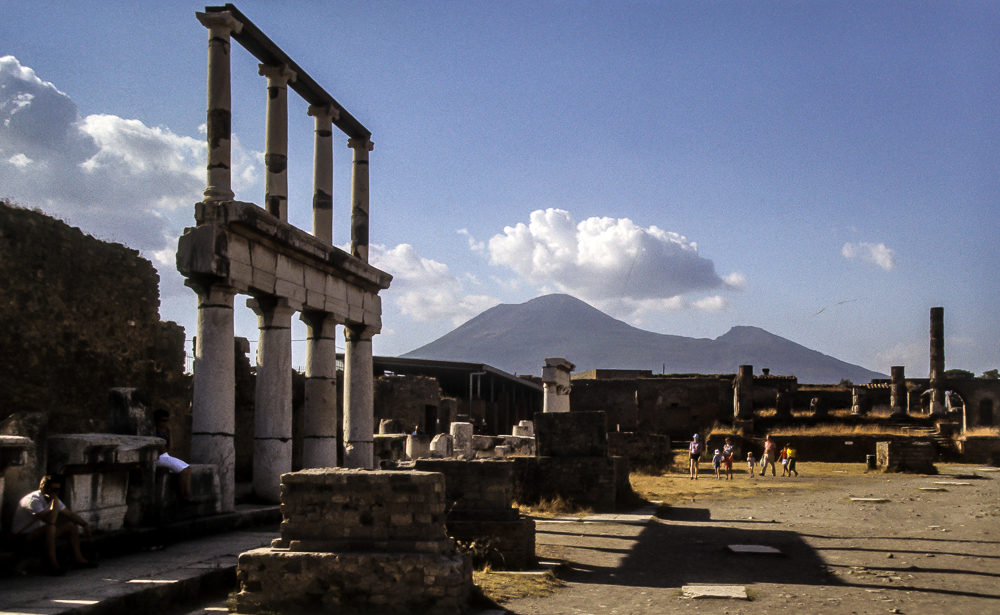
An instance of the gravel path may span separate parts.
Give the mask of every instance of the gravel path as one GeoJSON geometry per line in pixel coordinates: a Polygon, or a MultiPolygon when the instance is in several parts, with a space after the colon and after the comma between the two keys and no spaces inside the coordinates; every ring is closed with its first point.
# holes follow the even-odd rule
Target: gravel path
{"type": "Polygon", "coordinates": [[[983,472],[976,466],[939,466],[940,476],[892,474],[830,475],[809,478],[819,489],[781,493],[781,477],[770,495],[729,500],[713,499],[672,507],[646,526],[614,524],[550,523],[537,525],[538,551],[552,553],[568,561],[571,568],[561,575],[568,585],[548,598],[516,600],[503,606],[518,614],[654,613],[767,614],[787,612],[799,615],[891,613],[975,615],[1000,612],[1000,473],[983,472]],[[683,598],[681,587],[699,584],[739,585],[747,587],[753,600],[683,598]],[[726,546],[735,544],[763,545],[780,549],[782,555],[732,554],[726,546]],[[944,476],[951,473],[978,475],[969,479],[944,476]],[[856,501],[850,498],[883,499],[888,502],[856,501]]]}

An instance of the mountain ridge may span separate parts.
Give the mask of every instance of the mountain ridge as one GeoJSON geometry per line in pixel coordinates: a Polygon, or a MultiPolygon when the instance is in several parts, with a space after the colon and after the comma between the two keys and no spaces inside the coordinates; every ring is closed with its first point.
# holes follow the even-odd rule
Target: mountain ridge
{"type": "Polygon", "coordinates": [[[768,367],[773,375],[796,375],[800,383],[821,384],[838,382],[844,378],[859,383],[887,376],[818,352],[757,327],[738,325],[716,339],[687,337],[645,331],[614,318],[578,299],[565,294],[553,294],[536,298],[520,304],[500,304],[485,311],[441,337],[400,356],[414,358],[485,363],[512,373],[539,375],[545,357],[563,357],[576,365],[579,372],[595,369],[642,369],[670,373],[735,373],[741,364],[753,364],[756,372],[768,367]]]}

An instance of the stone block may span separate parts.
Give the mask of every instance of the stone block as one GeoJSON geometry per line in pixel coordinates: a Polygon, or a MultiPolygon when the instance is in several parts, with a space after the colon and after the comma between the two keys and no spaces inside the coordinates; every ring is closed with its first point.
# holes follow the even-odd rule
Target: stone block
{"type": "Polygon", "coordinates": [[[116,470],[66,475],[61,498],[66,505],[89,523],[94,531],[116,531],[122,529],[127,511],[128,470],[120,467],[116,470]]]}
{"type": "Polygon", "coordinates": [[[412,460],[431,457],[431,436],[422,434],[420,435],[408,434],[406,442],[406,455],[407,459],[412,460]]]}
{"type": "Polygon", "coordinates": [[[382,298],[377,294],[365,292],[364,295],[364,306],[365,311],[378,315],[382,315],[382,298]]]}
{"type": "Polygon", "coordinates": [[[289,304],[296,304],[300,305],[306,303],[306,290],[302,285],[285,280],[281,278],[277,278],[275,282],[274,295],[288,300],[289,304]]]}
{"type": "Polygon", "coordinates": [[[229,269],[231,284],[234,286],[244,288],[253,284],[253,268],[249,265],[243,263],[231,262],[229,269]]]}
{"type": "Polygon", "coordinates": [[[472,424],[467,422],[455,422],[451,424],[450,430],[453,439],[455,456],[464,459],[471,459],[474,455],[472,445],[474,433],[474,429],[472,424]]]}
{"type": "Polygon", "coordinates": [[[304,285],[307,290],[325,296],[326,292],[326,282],[327,274],[319,270],[312,267],[304,267],[304,285]]]}
{"type": "Polygon", "coordinates": [[[230,234],[228,245],[228,256],[230,260],[230,267],[235,263],[247,265],[252,265],[250,246],[248,240],[235,234],[230,234]]]}
{"type": "Polygon", "coordinates": [[[402,422],[398,419],[381,419],[379,427],[379,434],[383,435],[388,434],[404,434],[405,432],[402,422]]]}
{"type": "Polygon", "coordinates": [[[431,458],[450,458],[454,456],[454,448],[452,435],[444,434],[437,434],[431,442],[430,446],[431,458]]]}
{"type": "Polygon", "coordinates": [[[305,282],[304,277],[304,265],[284,255],[279,253],[276,260],[275,276],[280,280],[283,280],[299,286],[304,286],[305,282]]]}
{"type": "Polygon", "coordinates": [[[259,243],[252,243],[250,246],[251,264],[256,272],[257,271],[274,276],[277,271],[277,253],[273,250],[259,243]]]}
{"type": "Polygon", "coordinates": [[[276,278],[274,274],[255,267],[252,274],[252,280],[251,287],[268,294],[274,294],[275,290],[276,278]]]}
{"type": "Polygon", "coordinates": [[[512,435],[523,437],[534,437],[534,426],[532,421],[526,420],[521,420],[517,425],[512,427],[512,435]]]}
{"type": "Polygon", "coordinates": [[[608,452],[606,416],[604,412],[567,412],[565,413],[536,413],[534,417],[536,455],[540,457],[606,457],[608,452]]]}
{"type": "Polygon", "coordinates": [[[328,275],[325,277],[325,293],[328,298],[347,304],[347,291],[348,285],[344,280],[328,275]]]}

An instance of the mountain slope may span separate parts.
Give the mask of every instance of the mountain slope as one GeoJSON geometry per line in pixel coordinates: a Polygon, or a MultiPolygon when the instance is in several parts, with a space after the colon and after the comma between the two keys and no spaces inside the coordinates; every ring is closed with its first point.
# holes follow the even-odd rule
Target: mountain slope
{"type": "Polygon", "coordinates": [[[773,374],[797,375],[800,383],[835,383],[846,377],[856,383],[886,376],[825,355],[755,327],[735,327],[715,340],[659,334],[642,330],[615,319],[571,296],[557,294],[543,296],[518,305],[502,304],[487,310],[439,339],[407,353],[402,357],[485,363],[513,373],[538,375],[546,357],[564,357],[575,364],[578,372],[598,368],[664,370],[668,373],[734,373],[740,364],[753,364],[757,372],[767,366],[773,374]]]}

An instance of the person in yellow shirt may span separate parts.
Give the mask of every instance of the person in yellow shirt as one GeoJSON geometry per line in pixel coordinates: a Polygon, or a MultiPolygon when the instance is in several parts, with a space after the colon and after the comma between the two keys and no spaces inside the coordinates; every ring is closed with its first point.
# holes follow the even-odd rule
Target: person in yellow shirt
{"type": "Polygon", "coordinates": [[[785,453],[787,460],[787,469],[790,477],[793,472],[797,478],[798,474],[796,467],[796,457],[797,453],[795,449],[790,444],[786,444],[785,449],[785,453]]]}

